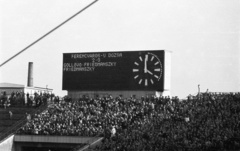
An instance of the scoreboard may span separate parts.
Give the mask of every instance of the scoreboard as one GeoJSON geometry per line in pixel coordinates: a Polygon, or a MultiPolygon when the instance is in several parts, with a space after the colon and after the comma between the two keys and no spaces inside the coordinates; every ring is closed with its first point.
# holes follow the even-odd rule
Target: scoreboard
{"type": "Polygon", "coordinates": [[[96,91],[117,90],[143,90],[164,91],[164,50],[150,50],[148,51],[138,51],[106,52],[100,52],[78,53],[63,53],[63,63],[62,70],[63,68],[62,89],[65,90],[96,91]]]}

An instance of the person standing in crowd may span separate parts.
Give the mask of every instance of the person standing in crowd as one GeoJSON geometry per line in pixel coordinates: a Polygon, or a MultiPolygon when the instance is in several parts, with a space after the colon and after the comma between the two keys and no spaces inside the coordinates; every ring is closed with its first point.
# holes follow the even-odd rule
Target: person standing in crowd
{"type": "Polygon", "coordinates": [[[115,126],[112,126],[111,133],[111,137],[114,137],[116,133],[116,129],[115,126]]]}
{"type": "Polygon", "coordinates": [[[27,121],[30,122],[31,120],[31,115],[28,113],[26,113],[27,121]]]}
{"type": "Polygon", "coordinates": [[[12,120],[13,114],[10,110],[9,113],[9,119],[12,120]]]}
{"type": "Polygon", "coordinates": [[[4,107],[7,100],[7,98],[6,91],[2,91],[2,93],[0,97],[0,103],[2,104],[0,104],[3,108],[4,107]]]}
{"type": "Polygon", "coordinates": [[[30,99],[28,91],[26,95],[27,102],[27,106],[30,106],[30,99]]]}
{"type": "Polygon", "coordinates": [[[21,100],[20,98],[21,106],[23,106],[25,105],[25,95],[23,91],[21,89],[20,94],[20,96],[21,100]]]}
{"type": "Polygon", "coordinates": [[[37,98],[35,96],[32,100],[32,107],[36,107],[36,102],[37,98]]]}
{"type": "Polygon", "coordinates": [[[10,101],[7,97],[7,100],[5,100],[4,106],[4,110],[5,109],[11,105],[10,102],[10,101]]]}

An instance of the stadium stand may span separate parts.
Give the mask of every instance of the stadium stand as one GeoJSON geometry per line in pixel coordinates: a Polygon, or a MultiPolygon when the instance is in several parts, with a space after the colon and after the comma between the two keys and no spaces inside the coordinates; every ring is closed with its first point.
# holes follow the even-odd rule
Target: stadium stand
{"type": "MultiPolygon", "coordinates": [[[[37,96],[33,99],[37,102],[35,106],[26,103],[25,105],[24,101],[25,99],[23,93],[15,93],[13,92],[10,96],[6,96],[6,95],[3,91],[0,97],[0,142],[6,138],[8,136],[13,133],[27,122],[27,120],[30,120],[32,114],[39,113],[46,109],[47,105],[45,101],[45,97],[41,96],[42,97],[35,95],[37,96]]],[[[25,102],[30,102],[29,100],[25,102]]]]}
{"type": "Polygon", "coordinates": [[[115,98],[109,96],[101,98],[91,98],[84,96],[78,100],[72,100],[66,96],[62,101],[55,97],[54,103],[44,112],[37,114],[24,126],[18,130],[17,135],[41,135],[84,136],[103,136],[101,144],[91,149],[92,150],[173,150],[235,150],[240,149],[240,93],[209,93],[200,93],[196,96],[190,96],[185,100],[180,100],[176,97],[144,97],[137,99],[132,97],[128,98],[123,98],[119,97],[115,98]]]}

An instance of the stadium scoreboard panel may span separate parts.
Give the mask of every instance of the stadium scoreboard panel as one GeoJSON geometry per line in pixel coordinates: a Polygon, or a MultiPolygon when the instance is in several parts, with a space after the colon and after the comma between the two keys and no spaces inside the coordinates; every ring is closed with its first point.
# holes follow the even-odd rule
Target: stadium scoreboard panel
{"type": "Polygon", "coordinates": [[[137,90],[164,91],[164,50],[152,50],[148,51],[133,51],[111,52],[71,53],[63,53],[63,73],[62,86],[63,90],[73,90],[89,91],[123,90],[137,90]]]}

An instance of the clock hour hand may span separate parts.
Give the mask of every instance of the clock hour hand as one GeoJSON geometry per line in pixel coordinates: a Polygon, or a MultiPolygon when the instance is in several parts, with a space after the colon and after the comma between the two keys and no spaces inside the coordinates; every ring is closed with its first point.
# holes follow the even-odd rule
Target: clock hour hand
{"type": "Polygon", "coordinates": [[[148,70],[147,69],[147,73],[148,73],[152,75],[154,74],[148,70]]]}

